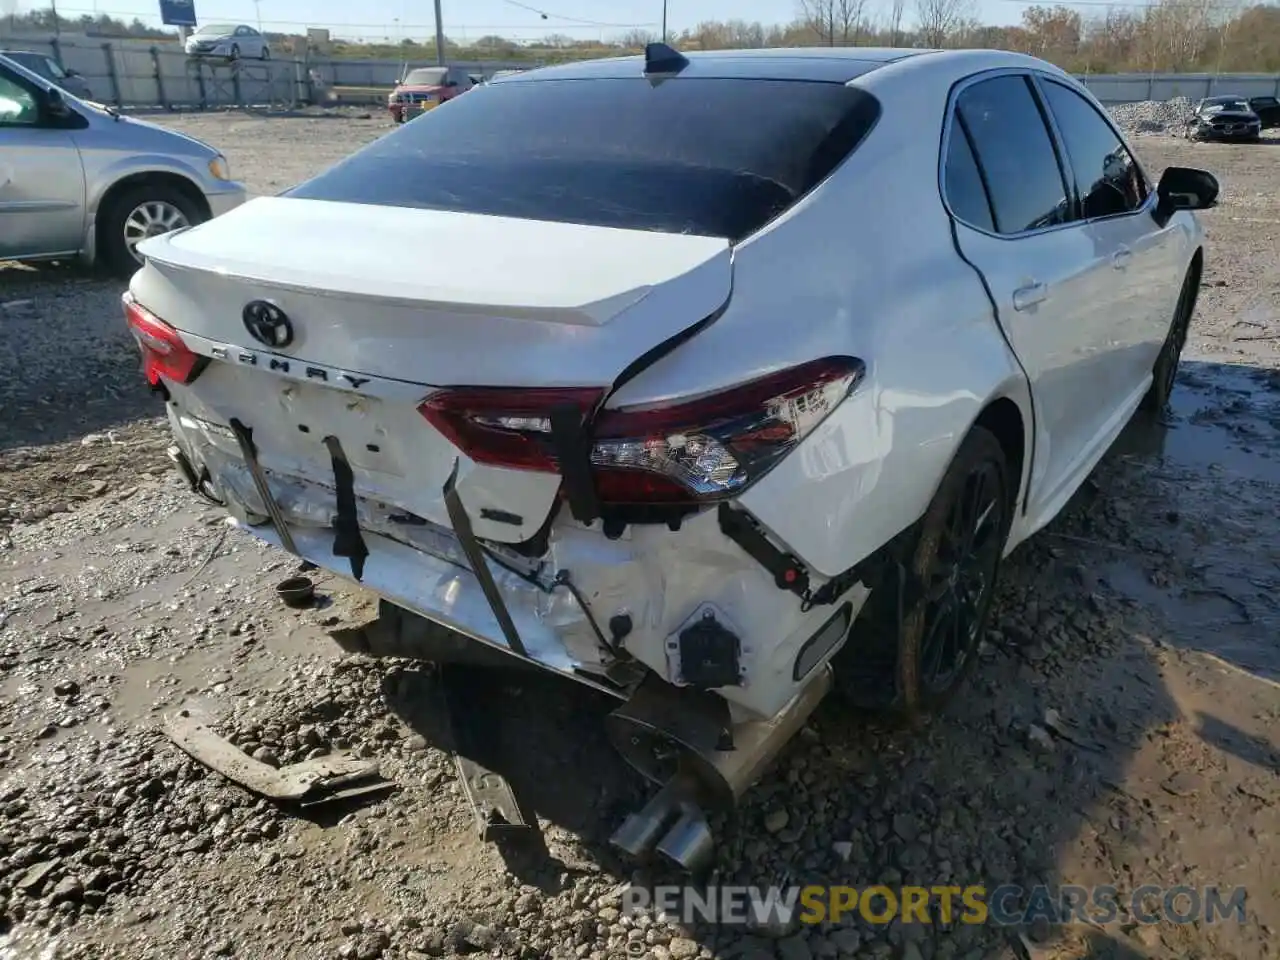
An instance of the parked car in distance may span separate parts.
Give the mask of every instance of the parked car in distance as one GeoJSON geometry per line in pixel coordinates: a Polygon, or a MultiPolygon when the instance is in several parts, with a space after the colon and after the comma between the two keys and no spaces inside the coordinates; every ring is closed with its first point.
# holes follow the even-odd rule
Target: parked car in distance
{"type": "Polygon", "coordinates": [[[468,75],[453,68],[436,66],[410,69],[404,74],[388,97],[388,109],[393,120],[397,123],[403,123],[414,114],[426,111],[463,93],[474,85],[468,75]]]}
{"type": "Polygon", "coordinates": [[[1187,132],[1188,139],[1207,140],[1256,140],[1260,136],[1261,122],[1244,97],[1224,95],[1201,99],[1188,123],[1187,132]]]}
{"type": "Polygon", "coordinates": [[[1249,98],[1248,103],[1249,108],[1258,116],[1263,130],[1276,128],[1280,127],[1280,99],[1274,96],[1258,96],[1249,98]]]}
{"type": "MultiPolygon", "coordinates": [[[[381,137],[313,179],[190,230],[146,241],[124,305],[150,381],[165,398],[178,463],[193,489],[211,491],[249,533],[380,593],[401,654],[428,659],[431,636],[454,630],[456,646],[504,651],[623,700],[634,732],[614,742],[655,781],[673,753],[701,758],[683,773],[712,779],[701,796],[733,796],[832,686],[859,705],[912,714],[939,709],[973,666],[1004,556],[1056,516],[1136,413],[1166,407],[1198,293],[1206,241],[1193,211],[1215,205],[1219,183],[1207,172],[1171,166],[1153,183],[1106,111],[1074,77],[1038,58],[996,51],[845,48],[713,51],[685,55],[653,43],[645,56],[557,65],[506,78],[381,137]]],[[[646,849],[677,816],[667,809],[626,836],[646,849]]]]}
{"type": "Polygon", "coordinates": [[[125,276],[138,268],[137,243],[161,233],[199,223],[244,202],[245,187],[232,179],[226,159],[216,149],[187,136],[71,97],[50,81],[0,55],[0,260],[80,258],[102,262],[125,276]]]}
{"type": "Polygon", "coordinates": [[[185,51],[188,56],[224,58],[230,60],[250,59],[265,60],[270,59],[270,48],[266,37],[253,27],[243,24],[207,24],[196,29],[185,42],[185,51]]]}
{"type": "Polygon", "coordinates": [[[24,51],[0,50],[0,56],[5,57],[57,85],[70,94],[84,100],[94,99],[91,89],[83,77],[75,69],[65,69],[54,59],[38,52],[24,51]]]}

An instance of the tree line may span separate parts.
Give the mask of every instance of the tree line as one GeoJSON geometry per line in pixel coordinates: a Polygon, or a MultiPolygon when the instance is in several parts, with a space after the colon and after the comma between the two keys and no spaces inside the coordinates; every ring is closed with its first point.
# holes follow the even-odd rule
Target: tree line
{"type": "MultiPolygon", "coordinates": [[[[1220,0],[1161,0],[1142,7],[1096,6],[1091,16],[1069,6],[1035,5],[1024,10],[1019,25],[989,26],[976,19],[977,0],[797,0],[797,17],[792,23],[769,25],[741,20],[707,21],[668,37],[670,43],[682,50],[830,45],[837,46],[978,47],[1006,49],[1037,55],[1075,73],[1144,72],[1280,72],[1280,5],[1225,3],[1220,0]]],[[[555,33],[533,43],[489,35],[465,43],[446,39],[446,59],[547,63],[637,52],[657,36],[633,29],[621,35],[582,40],[555,33]]],[[[348,58],[386,58],[412,62],[435,62],[434,40],[375,43],[334,40],[327,55],[348,58]]],[[[174,32],[101,14],[74,19],[58,18],[56,30],[102,36],[174,41],[174,32]]],[[[8,15],[1,22],[13,32],[56,32],[51,9],[8,15]]],[[[303,54],[301,38],[269,32],[273,50],[303,54]]]]}

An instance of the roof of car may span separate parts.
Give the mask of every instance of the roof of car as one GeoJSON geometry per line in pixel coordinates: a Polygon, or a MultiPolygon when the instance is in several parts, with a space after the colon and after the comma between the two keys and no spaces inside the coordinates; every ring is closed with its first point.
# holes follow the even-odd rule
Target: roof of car
{"type": "MultiPolygon", "coordinates": [[[[774,79],[843,82],[865,74],[887,64],[907,58],[938,51],[911,48],[827,47],[823,48],[780,48],[704,51],[682,53],[690,63],[678,73],[682,77],[725,79],[774,79]]],[[[645,59],[642,55],[569,63],[536,69],[500,79],[504,83],[575,79],[619,79],[642,76],[645,59]]]]}

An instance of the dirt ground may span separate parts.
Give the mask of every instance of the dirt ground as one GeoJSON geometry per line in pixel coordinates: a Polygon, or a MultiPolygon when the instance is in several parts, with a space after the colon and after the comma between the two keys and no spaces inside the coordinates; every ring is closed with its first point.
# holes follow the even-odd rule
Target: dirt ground
{"type": "MultiPolygon", "coordinates": [[[[1246,922],[1141,925],[1125,914],[1106,926],[842,925],[789,930],[720,929],[619,916],[621,887],[656,879],[615,859],[605,839],[646,791],[601,741],[597,699],[567,684],[518,675],[468,678],[477,708],[497,719],[499,754],[546,827],[547,856],[523,856],[480,842],[438,728],[424,709],[434,678],[425,666],[345,655],[326,634],[369,615],[369,598],[323,574],[320,606],[298,613],[277,604],[272,588],[292,567],[188,494],[167,463],[158,402],[144,391],[119,311],[121,284],[62,267],[0,269],[0,958],[420,958],[462,953],[528,957],[957,958],[1274,958],[1280,944],[1280,509],[1280,143],[1225,147],[1146,137],[1137,146],[1153,175],[1169,163],[1207,167],[1223,180],[1223,204],[1203,216],[1210,242],[1200,306],[1167,423],[1131,427],[1061,518],[1011,557],[979,671],[947,713],[915,733],[870,726],[829,701],[745,803],[718,856],[719,882],[1075,884],[1248,887],[1246,922]],[[156,730],[161,716],[182,705],[204,713],[245,749],[285,762],[347,746],[377,760],[397,791],[373,802],[304,811],[259,800],[186,758],[156,730]]],[[[274,193],[390,129],[385,117],[188,115],[162,121],[218,145],[255,192],[274,193]]]]}

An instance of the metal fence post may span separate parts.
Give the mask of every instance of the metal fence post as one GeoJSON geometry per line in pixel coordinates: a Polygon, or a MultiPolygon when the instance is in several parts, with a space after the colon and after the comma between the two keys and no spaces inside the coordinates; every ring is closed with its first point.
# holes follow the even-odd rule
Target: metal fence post
{"type": "Polygon", "coordinates": [[[232,79],[235,103],[239,106],[243,106],[243,99],[240,78],[239,62],[231,63],[232,79]]]}
{"type": "Polygon", "coordinates": [[[157,47],[153,45],[150,50],[153,66],[158,98],[161,106],[168,110],[172,108],[166,94],[163,77],[163,73],[159,51],[157,47]]]}
{"type": "MultiPolygon", "coordinates": [[[[199,98],[200,107],[202,110],[207,109],[208,105],[203,66],[198,60],[194,65],[199,98]]],[[[188,60],[188,70],[190,70],[192,65],[192,61],[188,60]]]]}
{"type": "Polygon", "coordinates": [[[49,41],[53,57],[60,67],[65,67],[62,56],[60,38],[55,36],[49,41]]]}
{"type": "Polygon", "coordinates": [[[122,105],[121,89],[114,57],[114,48],[110,42],[104,42],[102,46],[109,80],[111,88],[113,101],[116,105],[122,105]]]}

